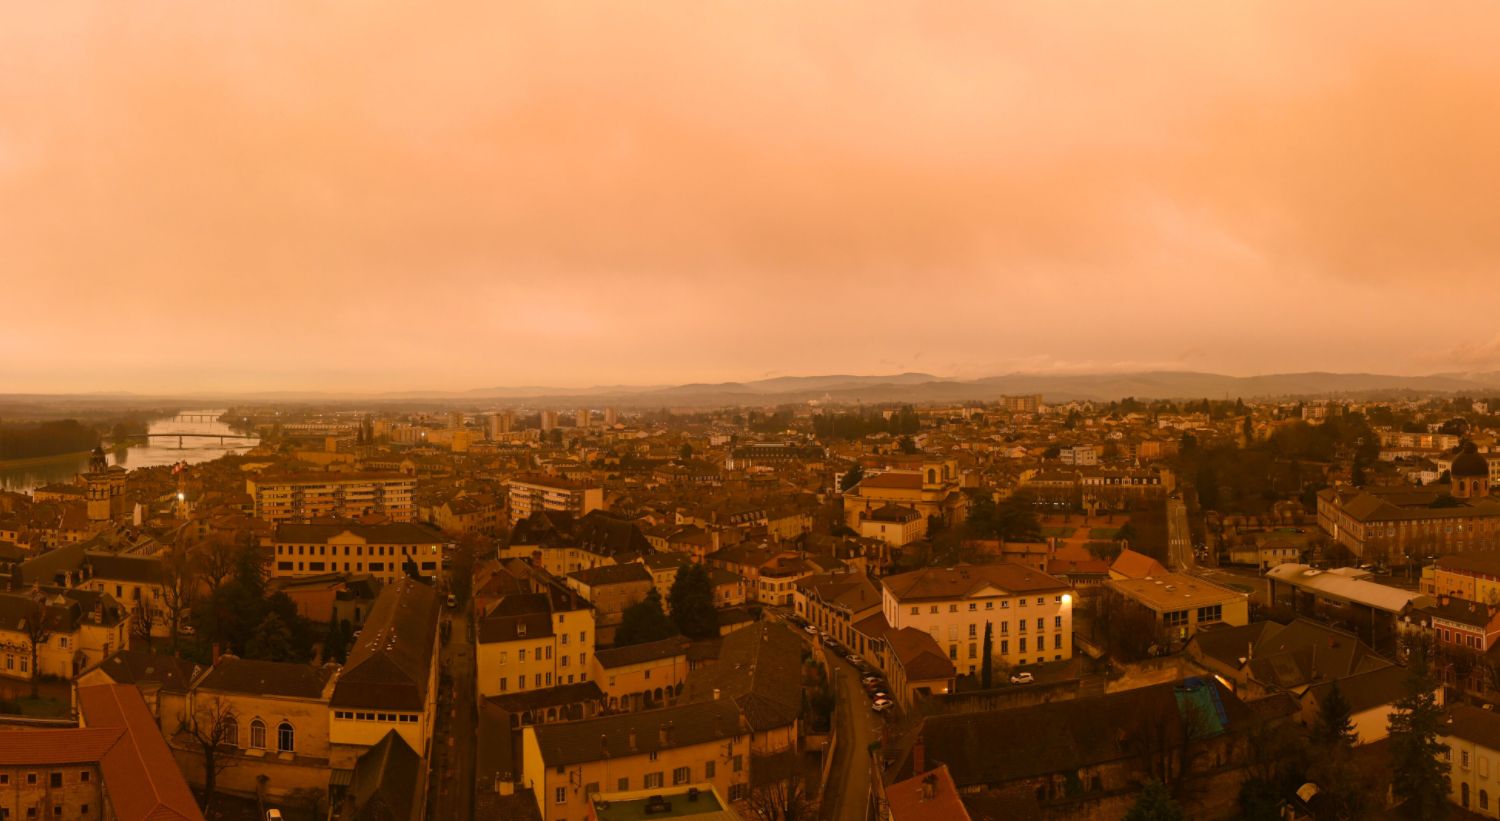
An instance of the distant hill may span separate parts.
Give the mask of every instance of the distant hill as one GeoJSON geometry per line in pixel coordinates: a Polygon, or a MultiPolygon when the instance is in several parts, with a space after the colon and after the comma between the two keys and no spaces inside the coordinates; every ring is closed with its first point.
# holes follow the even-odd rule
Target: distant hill
{"type": "MultiPolygon", "coordinates": [[[[404,391],[375,394],[280,391],[183,395],[178,400],[348,403],[484,405],[500,403],[533,406],[616,406],[629,408],[755,406],[822,401],[838,403],[910,403],[992,401],[1004,395],[1039,394],[1050,403],[1078,400],[1109,401],[1127,397],[1146,399],[1388,398],[1427,394],[1500,395],[1500,372],[1442,373],[1420,376],[1317,372],[1273,374],[1242,377],[1189,371],[1153,371],[1145,372],[1080,374],[1017,373],[967,380],[917,373],[866,376],[846,374],[777,377],[743,382],[694,383],[672,386],[638,386],[618,385],[572,388],[536,386],[483,388],[466,391],[404,391]]],[[[0,411],[9,402],[65,401],[118,405],[167,401],[175,397],[120,394],[85,396],[0,395],[0,411]]]]}

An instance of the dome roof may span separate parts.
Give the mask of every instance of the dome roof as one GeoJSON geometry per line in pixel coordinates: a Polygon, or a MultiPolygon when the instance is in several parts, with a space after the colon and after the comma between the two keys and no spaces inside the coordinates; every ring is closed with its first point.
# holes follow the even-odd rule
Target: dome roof
{"type": "Polygon", "coordinates": [[[1453,461],[1450,470],[1450,475],[1454,477],[1478,477],[1487,478],[1489,474],[1489,467],[1488,460],[1478,453],[1473,443],[1465,443],[1453,461]]]}

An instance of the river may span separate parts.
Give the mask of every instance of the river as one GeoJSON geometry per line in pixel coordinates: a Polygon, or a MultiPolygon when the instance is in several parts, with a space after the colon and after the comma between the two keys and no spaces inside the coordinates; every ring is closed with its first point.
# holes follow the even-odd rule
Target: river
{"type": "MultiPolygon", "coordinates": [[[[126,448],[109,450],[109,462],[129,469],[173,464],[182,460],[191,464],[213,460],[227,453],[242,452],[256,444],[256,440],[228,439],[222,444],[215,438],[184,437],[180,442],[175,438],[150,438],[126,448]]],[[[76,475],[88,470],[89,454],[58,457],[39,463],[10,467],[0,467],[0,489],[21,492],[26,492],[48,484],[72,482],[76,475]]],[[[237,434],[226,424],[217,420],[224,409],[184,410],[176,417],[153,420],[147,429],[151,433],[237,434]]]]}

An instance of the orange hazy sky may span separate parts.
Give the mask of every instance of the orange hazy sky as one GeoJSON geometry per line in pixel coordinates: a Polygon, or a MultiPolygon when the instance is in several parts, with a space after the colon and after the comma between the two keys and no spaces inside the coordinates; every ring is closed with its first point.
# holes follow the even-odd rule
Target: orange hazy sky
{"type": "Polygon", "coordinates": [[[1405,3],[831,2],[159,2],[12,5],[0,35],[0,392],[81,390],[396,389],[714,381],[789,374],[918,370],[961,377],[1031,370],[1193,369],[1237,373],[1324,369],[1407,373],[1500,368],[1500,49],[1500,3],[1405,3]]]}

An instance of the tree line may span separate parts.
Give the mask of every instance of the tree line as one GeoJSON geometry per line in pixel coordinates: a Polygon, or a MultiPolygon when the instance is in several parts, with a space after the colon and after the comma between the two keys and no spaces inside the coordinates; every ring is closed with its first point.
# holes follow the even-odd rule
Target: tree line
{"type": "Polygon", "coordinates": [[[813,416],[814,433],[821,439],[859,439],[871,434],[885,433],[893,435],[912,435],[920,431],[920,420],[914,408],[907,404],[888,417],[882,412],[863,410],[833,414],[826,413],[813,416]]]}

